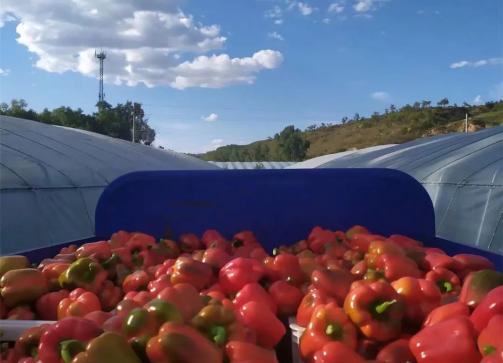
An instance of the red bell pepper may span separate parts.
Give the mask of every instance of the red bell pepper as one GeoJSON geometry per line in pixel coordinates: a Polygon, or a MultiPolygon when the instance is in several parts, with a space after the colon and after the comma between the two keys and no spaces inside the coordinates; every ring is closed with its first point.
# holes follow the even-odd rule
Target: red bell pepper
{"type": "Polygon", "coordinates": [[[234,293],[240,290],[245,284],[252,282],[258,282],[265,274],[265,269],[260,262],[254,259],[238,257],[230,261],[221,268],[219,272],[219,282],[223,289],[227,293],[234,293]]]}
{"type": "Polygon", "coordinates": [[[112,281],[106,280],[103,285],[102,289],[99,291],[98,296],[101,306],[105,311],[109,311],[115,308],[116,305],[120,302],[123,297],[122,291],[120,287],[114,285],[112,281]]]}
{"type": "Polygon", "coordinates": [[[189,257],[180,256],[176,261],[172,268],[171,283],[174,285],[181,283],[188,283],[194,286],[198,291],[210,285],[212,281],[213,275],[211,267],[204,263],[195,260],[189,257]]]}
{"type": "Polygon", "coordinates": [[[455,295],[459,293],[461,287],[461,283],[459,277],[453,272],[445,268],[441,267],[436,267],[432,270],[427,272],[425,279],[436,283],[440,290],[442,294],[455,295]]]}
{"type": "Polygon", "coordinates": [[[361,286],[350,291],[345,300],[344,305],[344,309],[352,321],[358,326],[360,330],[366,337],[379,341],[388,341],[398,337],[401,332],[402,323],[402,318],[404,314],[404,305],[401,296],[394,290],[392,286],[383,281],[378,281],[365,285],[361,286]]]}
{"type": "Polygon", "coordinates": [[[482,270],[485,269],[495,269],[494,265],[491,261],[484,257],[479,255],[467,254],[458,254],[453,256],[453,259],[460,263],[460,271],[458,273],[462,275],[461,277],[466,276],[469,272],[482,270]]]}
{"type": "Polygon", "coordinates": [[[481,331],[477,341],[477,343],[480,353],[484,356],[496,353],[498,351],[503,350],[503,313],[498,315],[494,315],[489,321],[486,327],[481,331]]]}
{"type": "Polygon", "coordinates": [[[154,237],[144,233],[136,232],[130,235],[130,237],[126,243],[125,246],[134,254],[144,250],[150,249],[154,246],[156,241],[154,237]]]}
{"type": "Polygon", "coordinates": [[[405,249],[413,249],[422,248],[422,243],[416,240],[406,236],[398,234],[393,234],[387,238],[393,241],[400,246],[405,249]]]}
{"type": "Polygon", "coordinates": [[[441,363],[452,362],[477,363],[481,361],[481,356],[478,351],[475,343],[476,333],[469,319],[465,317],[455,317],[424,328],[410,339],[409,346],[418,363],[441,363]]]}
{"type": "Polygon", "coordinates": [[[7,315],[7,319],[10,320],[34,320],[35,318],[35,314],[28,305],[19,305],[15,307],[8,311],[7,315]]]}
{"type": "Polygon", "coordinates": [[[149,359],[151,363],[169,363],[173,362],[196,363],[204,362],[209,363],[221,363],[223,359],[223,355],[221,350],[195,329],[187,325],[168,322],[163,325],[159,331],[158,335],[151,338],[148,342],[146,350],[149,359]]]}
{"type": "Polygon", "coordinates": [[[266,349],[250,343],[241,341],[229,341],[225,347],[225,351],[230,363],[278,363],[275,351],[270,349],[266,349]]]}
{"type": "Polygon", "coordinates": [[[148,284],[147,287],[148,291],[155,295],[157,294],[165,288],[168,287],[172,286],[171,279],[170,275],[166,274],[165,274],[158,276],[155,280],[151,280],[148,284]]]}
{"type": "Polygon", "coordinates": [[[224,249],[220,248],[208,248],[204,253],[201,262],[211,266],[214,270],[218,272],[224,265],[230,261],[231,257],[224,249]]]}
{"type": "Polygon", "coordinates": [[[243,305],[239,310],[239,312],[242,322],[251,328],[256,332],[258,344],[266,348],[272,348],[277,345],[286,332],[285,326],[283,324],[269,309],[263,308],[265,306],[255,301],[251,301],[243,305]]]}
{"type": "Polygon", "coordinates": [[[297,287],[292,285],[285,281],[275,281],[269,288],[268,291],[273,300],[278,308],[279,314],[286,316],[290,316],[295,314],[300,303],[303,297],[301,290],[297,287]]]}
{"type": "Polygon", "coordinates": [[[233,301],[234,305],[239,310],[242,306],[251,301],[255,301],[259,303],[263,306],[268,308],[275,316],[277,312],[277,306],[273,299],[267,292],[264,288],[257,283],[248,283],[237,293],[233,301]]]}
{"type": "Polygon", "coordinates": [[[110,312],[98,311],[94,311],[89,313],[84,316],[85,319],[93,321],[97,325],[102,327],[105,321],[106,321],[115,316],[114,314],[110,312]]]}
{"type": "Polygon", "coordinates": [[[85,350],[85,343],[99,335],[103,331],[93,322],[83,318],[69,317],[61,320],[47,328],[46,332],[41,336],[38,351],[38,357],[42,363],[70,363],[75,355],[85,350]]]}
{"type": "Polygon", "coordinates": [[[142,305],[146,304],[148,302],[153,299],[154,296],[148,291],[131,291],[125,294],[123,301],[124,300],[132,300],[142,305]]]}
{"type": "Polygon", "coordinates": [[[125,317],[131,311],[136,308],[141,308],[144,304],[141,303],[132,299],[127,299],[125,298],[117,304],[116,308],[114,310],[114,314],[115,312],[118,316],[125,317]]]}
{"type": "Polygon", "coordinates": [[[318,363],[333,363],[337,362],[352,363],[366,363],[366,360],[357,353],[352,349],[345,344],[338,342],[329,342],[324,345],[323,348],[315,353],[313,358],[313,362],[318,363]]]}
{"type": "Polygon", "coordinates": [[[283,253],[276,256],[273,261],[272,268],[276,273],[280,279],[284,280],[294,285],[299,286],[307,279],[303,272],[299,263],[299,260],[297,256],[287,253],[283,253]]]}
{"type": "Polygon", "coordinates": [[[388,254],[383,254],[378,257],[376,264],[376,270],[383,272],[386,279],[391,282],[403,277],[407,276],[417,278],[421,278],[423,274],[419,269],[416,263],[411,259],[405,256],[396,255],[388,254]]]}
{"type": "Polygon", "coordinates": [[[91,257],[97,260],[102,261],[108,259],[112,254],[112,247],[108,241],[97,241],[99,242],[87,243],[78,248],[76,252],[76,257],[79,258],[87,257],[91,257]]]}
{"type": "Polygon", "coordinates": [[[404,256],[405,252],[402,247],[401,247],[396,243],[392,240],[388,239],[386,240],[375,240],[370,243],[366,254],[365,255],[365,260],[370,268],[375,268],[378,257],[384,254],[393,255],[404,256]]]}
{"type": "Polygon", "coordinates": [[[111,244],[112,248],[115,248],[124,247],[127,241],[131,238],[131,234],[128,232],[121,230],[120,230],[111,235],[109,242],[111,244]]]}
{"type": "Polygon", "coordinates": [[[335,299],[341,304],[349,291],[352,283],[356,279],[349,271],[342,269],[333,270],[321,269],[316,269],[311,275],[311,281],[314,287],[323,291],[335,299]]]}
{"type": "Polygon", "coordinates": [[[345,232],[346,236],[348,239],[352,239],[356,234],[370,234],[370,231],[366,228],[360,225],[354,225],[345,232]]]}
{"type": "Polygon", "coordinates": [[[193,285],[185,283],[180,283],[174,286],[165,288],[157,296],[157,298],[167,301],[175,305],[181,313],[185,321],[189,321],[195,314],[201,310],[204,305],[201,297],[193,285]]]}
{"type": "Polygon", "coordinates": [[[191,233],[185,233],[187,234],[182,234],[179,239],[179,242],[180,248],[183,252],[187,252],[190,253],[202,248],[203,248],[203,245],[199,239],[195,234],[191,233]]]}
{"type": "Polygon", "coordinates": [[[430,326],[449,319],[460,316],[469,317],[470,311],[467,305],[463,303],[459,302],[455,302],[440,306],[431,311],[424,321],[423,326],[425,327],[430,326]]]}
{"type": "Polygon", "coordinates": [[[410,277],[403,277],[391,283],[392,286],[403,299],[405,303],[406,310],[405,315],[409,322],[410,322],[414,325],[420,325],[426,317],[432,310],[440,305],[441,299],[440,291],[434,282],[423,279],[418,279],[410,277]]]}
{"type": "MultiPolygon", "coordinates": [[[[17,362],[24,358],[30,357],[35,359],[38,355],[38,347],[41,337],[50,325],[48,324],[43,324],[38,326],[34,326],[22,332],[20,336],[16,341],[14,348],[14,361],[17,362]]],[[[35,361],[32,362],[35,363],[35,361]]]]}
{"type": "Polygon", "coordinates": [[[70,263],[64,262],[54,262],[56,263],[51,263],[44,266],[42,270],[42,274],[46,277],[48,284],[49,289],[53,291],[59,289],[60,287],[58,279],[61,274],[70,266],[70,263]]]}
{"type": "Polygon", "coordinates": [[[388,344],[380,350],[376,358],[379,362],[386,363],[415,363],[416,361],[409,347],[409,339],[399,339],[395,341],[388,344]]]}
{"type": "Polygon", "coordinates": [[[324,291],[319,289],[314,288],[310,289],[302,299],[297,310],[296,319],[297,324],[303,327],[307,326],[313,312],[318,305],[326,304],[335,300],[331,297],[324,291]]]}
{"type": "Polygon", "coordinates": [[[503,363],[503,350],[500,350],[492,354],[486,356],[482,359],[480,363],[503,363]]]}
{"type": "Polygon", "coordinates": [[[219,231],[213,229],[209,229],[204,232],[201,238],[201,241],[206,248],[209,248],[212,244],[216,242],[218,243],[222,242],[226,242],[227,243],[226,239],[221,235],[219,231]]]}
{"type": "Polygon", "coordinates": [[[385,237],[379,235],[371,234],[359,233],[354,235],[350,238],[349,243],[352,249],[365,253],[367,252],[371,242],[381,240],[385,240],[385,237]]]}
{"type": "Polygon", "coordinates": [[[309,359],[317,351],[322,349],[325,344],[331,341],[339,341],[345,344],[354,350],[357,345],[356,329],[346,314],[343,309],[339,308],[336,303],[330,303],[326,305],[320,305],[314,310],[309,323],[306,329],[302,335],[299,344],[301,356],[305,359],[309,359]]]}
{"type": "Polygon", "coordinates": [[[429,254],[427,249],[425,259],[426,267],[431,270],[438,267],[442,267],[452,271],[457,271],[461,269],[461,263],[450,256],[446,255],[443,251],[441,252],[433,251],[435,252],[429,252],[429,254]]]}
{"type": "Polygon", "coordinates": [[[124,280],[122,284],[122,288],[125,293],[132,291],[142,291],[147,289],[147,286],[151,279],[151,277],[145,271],[141,270],[137,270],[127,276],[124,280]]]}
{"type": "Polygon", "coordinates": [[[475,308],[486,295],[491,290],[503,284],[503,273],[492,270],[486,269],[470,273],[465,279],[459,297],[460,301],[466,303],[470,308],[475,308]]]}
{"type": "Polygon", "coordinates": [[[490,319],[494,316],[499,314],[503,314],[503,286],[499,286],[490,291],[486,295],[475,309],[471,315],[470,318],[477,332],[481,332],[487,325],[490,319]]]}
{"type": "Polygon", "coordinates": [[[61,300],[58,305],[58,319],[64,319],[62,318],[73,316],[78,317],[82,317],[91,312],[97,310],[101,310],[101,305],[99,299],[95,294],[91,292],[81,288],[77,288],[71,292],[68,297],[61,300]]]}
{"type": "Polygon", "coordinates": [[[346,239],[344,233],[341,232],[337,233],[327,229],[324,229],[318,226],[313,228],[308,237],[307,240],[308,245],[311,250],[316,253],[321,253],[325,252],[325,247],[333,243],[337,242],[341,242],[346,239]]]}
{"type": "Polygon", "coordinates": [[[36,305],[36,310],[39,318],[43,320],[57,320],[58,306],[61,300],[69,296],[69,291],[63,289],[58,291],[48,293],[43,295],[37,300],[36,305]]]}

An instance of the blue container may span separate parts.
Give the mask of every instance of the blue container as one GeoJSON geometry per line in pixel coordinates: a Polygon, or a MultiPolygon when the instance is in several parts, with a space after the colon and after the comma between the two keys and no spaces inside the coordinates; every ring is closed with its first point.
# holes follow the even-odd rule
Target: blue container
{"type": "MultiPolygon", "coordinates": [[[[159,237],[176,237],[185,232],[201,233],[208,228],[215,228],[228,237],[243,229],[251,229],[269,250],[280,244],[292,243],[307,236],[312,227],[318,225],[328,228],[345,230],[355,224],[360,224],[379,234],[403,234],[421,241],[426,245],[441,248],[449,254],[464,253],[475,253],[491,259],[499,270],[503,270],[502,256],[435,237],[435,222],[433,206],[428,194],[418,182],[407,174],[392,169],[310,169],[306,170],[247,170],[163,171],[135,172],[120,177],[107,187],[100,198],[96,211],[96,239],[108,239],[116,230],[141,231],[159,237]]],[[[34,261],[56,255],[62,245],[24,252],[34,261]]]]}

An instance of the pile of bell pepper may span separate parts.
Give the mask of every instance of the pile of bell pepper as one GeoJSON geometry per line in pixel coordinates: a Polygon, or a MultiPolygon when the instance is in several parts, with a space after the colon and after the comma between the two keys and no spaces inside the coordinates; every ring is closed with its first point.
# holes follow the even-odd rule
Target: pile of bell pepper
{"type": "Polygon", "coordinates": [[[288,246],[278,246],[269,255],[252,231],[241,231],[228,240],[216,230],[208,230],[200,236],[190,233],[182,234],[177,241],[166,239],[158,240],[144,233],[119,231],[107,240],[65,247],[55,256],[36,265],[23,256],[0,256],[0,319],[47,320],[55,322],[29,328],[14,342],[0,342],[0,361],[10,363],[99,363],[103,362],[146,363],[276,363],[282,360],[275,350],[283,339],[288,339],[288,320],[293,318],[303,331],[300,337],[298,353],[304,363],[435,363],[464,362],[503,363],[503,276],[485,257],[465,254],[450,256],[438,248],[426,248],[421,242],[402,235],[384,236],[372,233],[363,226],[355,226],[346,231],[334,231],[316,226],[305,239],[288,246]]]}

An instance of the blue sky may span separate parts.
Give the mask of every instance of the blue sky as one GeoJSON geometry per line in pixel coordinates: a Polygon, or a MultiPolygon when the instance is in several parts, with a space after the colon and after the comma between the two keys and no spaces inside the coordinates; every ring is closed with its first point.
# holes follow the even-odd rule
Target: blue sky
{"type": "Polygon", "coordinates": [[[452,102],[482,102],[503,98],[503,0],[303,0],[214,0],[210,1],[180,0],[111,0],[107,2],[94,0],[3,0],[0,12],[0,84],[0,101],[7,102],[14,98],[24,98],[36,110],[64,105],[93,112],[97,97],[97,64],[93,57],[94,48],[103,47],[109,55],[105,63],[106,82],[105,86],[106,100],[112,104],[132,100],[143,103],[146,114],[157,133],[157,143],[177,151],[200,152],[231,143],[246,143],[271,136],[290,123],[302,128],[315,123],[339,121],[342,116],[364,115],[383,110],[391,104],[400,105],[424,99],[436,101],[445,96],[452,102]]]}

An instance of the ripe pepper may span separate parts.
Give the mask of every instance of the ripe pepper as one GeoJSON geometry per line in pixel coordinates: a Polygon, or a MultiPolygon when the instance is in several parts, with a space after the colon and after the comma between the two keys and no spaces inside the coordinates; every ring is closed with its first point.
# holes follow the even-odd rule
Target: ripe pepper
{"type": "Polygon", "coordinates": [[[349,271],[342,269],[333,270],[323,269],[316,269],[311,275],[311,282],[313,286],[325,292],[330,296],[337,300],[340,305],[343,302],[345,297],[349,291],[352,284],[355,278],[349,271]]]}
{"type": "Polygon", "coordinates": [[[162,264],[157,267],[154,273],[154,276],[155,278],[159,278],[160,276],[168,274],[171,270],[171,268],[174,264],[177,261],[174,259],[166,259],[162,264]]]}
{"type": "Polygon", "coordinates": [[[74,262],[60,275],[59,280],[60,286],[63,288],[74,288],[79,287],[94,292],[98,292],[102,286],[107,277],[107,273],[101,266],[101,265],[90,258],[86,257],[78,259],[74,262]]]}
{"type": "Polygon", "coordinates": [[[146,290],[149,282],[150,282],[151,278],[145,271],[141,270],[137,270],[127,276],[124,280],[122,284],[123,291],[126,293],[132,291],[141,291],[146,290]]]}
{"type": "Polygon", "coordinates": [[[229,327],[235,320],[235,316],[233,310],[224,306],[219,302],[213,302],[206,306],[195,316],[191,319],[191,325],[198,329],[200,331],[218,346],[222,346],[227,343],[229,336],[229,327]]]}
{"type": "Polygon", "coordinates": [[[426,269],[427,268],[431,270],[437,267],[442,267],[452,271],[456,271],[461,269],[461,263],[450,256],[446,255],[442,250],[441,252],[436,250],[433,252],[428,252],[428,249],[425,258],[426,269]]]}
{"type": "Polygon", "coordinates": [[[48,291],[47,280],[40,270],[29,268],[24,268],[22,269],[10,270],[5,273],[0,280],[0,288],[1,295],[6,306],[11,307],[24,303],[31,303],[37,299],[48,291]]]}
{"type": "Polygon", "coordinates": [[[490,354],[484,357],[480,362],[481,363],[503,363],[503,350],[500,350],[492,354],[490,354]]]}
{"type": "Polygon", "coordinates": [[[171,303],[176,306],[181,313],[185,321],[188,321],[203,308],[204,304],[198,292],[193,285],[185,283],[180,283],[174,286],[165,288],[156,297],[171,303]]]}
{"type": "Polygon", "coordinates": [[[30,263],[28,259],[24,256],[20,255],[13,255],[11,256],[0,256],[0,278],[8,271],[18,269],[22,269],[30,267],[30,263]]]}
{"type": "Polygon", "coordinates": [[[38,349],[38,357],[42,363],[70,363],[77,354],[85,350],[85,344],[103,332],[94,322],[82,318],[72,317],[63,319],[48,327],[41,337],[38,349]]]}
{"type": "Polygon", "coordinates": [[[371,242],[381,240],[385,240],[385,237],[379,235],[373,234],[359,233],[354,235],[350,238],[349,243],[352,249],[355,250],[365,253],[367,252],[371,242]]]}
{"type": "Polygon", "coordinates": [[[99,241],[97,242],[87,243],[78,248],[76,252],[76,257],[79,259],[85,257],[91,257],[97,260],[101,261],[106,260],[111,257],[112,253],[112,247],[108,241],[99,241]]]}
{"type": "Polygon", "coordinates": [[[306,359],[310,358],[316,351],[321,350],[326,343],[333,341],[339,341],[345,344],[349,347],[354,350],[357,344],[356,330],[351,321],[345,313],[343,309],[339,308],[336,303],[330,303],[326,305],[319,305],[314,311],[307,327],[300,339],[300,352],[302,357],[306,359]]]}
{"type": "Polygon", "coordinates": [[[252,363],[278,363],[275,351],[270,349],[263,348],[251,343],[239,341],[229,341],[225,347],[225,351],[230,363],[245,363],[247,362],[252,363]]]}
{"type": "Polygon", "coordinates": [[[223,355],[221,350],[195,329],[189,326],[171,322],[163,324],[158,334],[149,340],[146,349],[147,355],[151,363],[170,363],[174,362],[195,363],[205,362],[206,363],[221,363],[223,359],[223,355]]]}
{"type": "Polygon", "coordinates": [[[307,326],[314,310],[318,305],[326,304],[335,300],[328,295],[325,291],[318,289],[314,288],[310,289],[302,299],[297,310],[296,319],[297,324],[303,327],[307,326]]]}
{"type": "Polygon", "coordinates": [[[50,325],[48,324],[41,324],[43,325],[35,326],[31,327],[21,333],[20,337],[16,341],[14,348],[16,362],[22,358],[27,357],[31,357],[36,358],[38,355],[38,348],[41,337],[50,325]]]}
{"type": "Polygon", "coordinates": [[[487,325],[490,319],[494,316],[499,314],[503,314],[503,286],[495,288],[489,292],[487,294],[473,312],[470,317],[470,319],[474,325],[477,332],[481,332],[487,325]]]}
{"type": "Polygon", "coordinates": [[[441,301],[441,296],[440,291],[434,282],[423,279],[418,279],[410,277],[403,277],[391,283],[392,286],[401,297],[405,303],[405,315],[409,322],[413,323],[413,325],[420,325],[428,314],[435,308],[439,306],[441,301]]]}
{"type": "Polygon", "coordinates": [[[479,255],[467,254],[458,254],[453,256],[453,259],[459,262],[460,268],[458,274],[463,279],[469,272],[482,270],[485,269],[495,269],[494,265],[491,261],[484,257],[479,255]]]}
{"type": "Polygon", "coordinates": [[[361,233],[365,234],[369,234],[370,232],[368,229],[360,225],[354,225],[345,232],[347,238],[349,239],[353,238],[354,235],[361,233]]]}
{"type": "Polygon", "coordinates": [[[258,282],[265,274],[265,269],[260,262],[254,259],[238,257],[230,261],[221,268],[219,272],[219,282],[223,289],[227,293],[234,293],[240,290],[245,284],[252,282],[258,282]]]}
{"type": "Polygon", "coordinates": [[[47,293],[38,298],[36,302],[36,310],[39,318],[43,320],[57,320],[57,316],[58,306],[61,300],[69,296],[69,291],[63,289],[61,290],[47,293]]]}
{"type": "Polygon", "coordinates": [[[122,291],[120,287],[114,285],[112,281],[106,280],[103,285],[102,289],[99,291],[98,296],[101,306],[105,311],[109,311],[113,309],[121,300],[123,296],[122,291]]]}
{"type": "Polygon", "coordinates": [[[216,242],[218,243],[223,242],[227,242],[225,238],[221,235],[219,231],[213,229],[209,229],[204,232],[201,238],[201,241],[206,248],[210,247],[211,244],[216,242]]]}
{"type": "Polygon", "coordinates": [[[383,254],[378,257],[376,264],[376,269],[384,273],[385,278],[389,281],[394,281],[402,277],[408,276],[416,278],[421,278],[423,274],[419,269],[416,263],[411,259],[405,256],[396,255],[388,254],[383,254]]]}
{"type": "Polygon", "coordinates": [[[212,280],[213,274],[211,267],[204,263],[195,260],[189,257],[179,257],[176,261],[172,268],[171,278],[171,282],[174,286],[179,283],[188,283],[194,286],[199,291],[208,286],[209,286],[212,280]]]}
{"type": "Polygon", "coordinates": [[[121,230],[115,232],[110,238],[109,242],[112,247],[112,248],[116,248],[125,246],[126,242],[130,239],[131,235],[131,234],[125,231],[121,230]]]}
{"type": "Polygon", "coordinates": [[[292,285],[285,281],[275,281],[269,288],[268,291],[273,300],[278,307],[278,311],[280,315],[289,316],[294,315],[303,297],[301,290],[297,287],[292,285]]]}
{"type": "Polygon", "coordinates": [[[376,358],[379,362],[388,363],[415,363],[416,361],[409,347],[409,340],[402,338],[390,343],[381,349],[378,354],[376,358]]]}
{"type": "Polygon", "coordinates": [[[58,305],[58,312],[57,310],[58,319],[62,319],[66,317],[74,316],[78,317],[82,317],[89,313],[93,311],[101,310],[101,305],[98,297],[92,292],[86,290],[82,288],[78,288],[69,293],[68,297],[61,300],[58,305]]]}
{"type": "Polygon", "coordinates": [[[503,314],[499,314],[493,316],[489,321],[486,327],[481,331],[477,341],[477,343],[480,353],[484,356],[496,353],[495,352],[503,350],[503,338],[502,334],[503,324],[503,314]]]}
{"type": "Polygon", "coordinates": [[[10,310],[7,314],[7,319],[10,320],[34,320],[35,316],[35,314],[28,305],[18,305],[10,310]]]}
{"type": "Polygon", "coordinates": [[[418,363],[441,363],[452,362],[477,363],[481,361],[481,356],[478,351],[475,343],[476,333],[469,319],[465,317],[456,317],[424,328],[410,339],[409,346],[418,363]]]}
{"type": "Polygon", "coordinates": [[[110,312],[98,311],[94,311],[89,313],[84,316],[85,319],[90,320],[94,322],[99,326],[103,326],[104,322],[108,320],[114,316],[114,314],[110,312]]]}
{"type": "Polygon", "coordinates": [[[352,349],[345,344],[338,342],[329,342],[324,345],[322,349],[318,351],[314,354],[313,361],[316,363],[332,363],[336,362],[353,363],[366,363],[367,361],[352,349]]]}
{"type": "Polygon", "coordinates": [[[432,270],[427,272],[425,279],[436,283],[440,290],[442,294],[456,295],[460,292],[461,284],[459,277],[453,272],[445,268],[441,267],[436,267],[432,270]]]}
{"type": "Polygon", "coordinates": [[[123,300],[132,300],[140,304],[141,305],[143,305],[149,302],[153,298],[153,294],[152,294],[148,291],[131,291],[127,293],[126,293],[123,300]]]}
{"type": "Polygon", "coordinates": [[[43,267],[42,272],[46,278],[48,282],[48,286],[50,290],[54,291],[60,289],[59,277],[71,264],[67,262],[56,262],[48,264],[43,267]]]}
{"type": "Polygon", "coordinates": [[[131,363],[141,363],[140,358],[135,353],[123,336],[112,332],[105,332],[88,343],[85,351],[77,354],[70,363],[108,363],[112,362],[131,363]]]}
{"type": "Polygon", "coordinates": [[[306,276],[304,274],[299,263],[299,260],[297,256],[287,253],[282,253],[275,257],[272,264],[272,268],[276,273],[280,279],[287,281],[294,285],[299,286],[306,280],[306,276]]]}
{"type": "Polygon", "coordinates": [[[147,287],[148,291],[155,295],[157,294],[165,288],[168,287],[172,286],[171,279],[170,275],[166,274],[165,274],[158,276],[155,280],[151,280],[148,284],[147,287]]]}
{"type": "Polygon", "coordinates": [[[264,288],[257,283],[248,283],[237,293],[233,302],[237,310],[247,303],[251,301],[255,301],[270,309],[270,310],[275,316],[277,312],[277,306],[273,299],[267,292],[264,288]]]}
{"type": "Polygon", "coordinates": [[[379,341],[388,341],[397,337],[401,331],[401,323],[404,312],[404,306],[401,296],[394,290],[392,286],[383,281],[377,281],[367,285],[363,285],[350,291],[345,300],[344,305],[344,309],[346,313],[354,323],[358,326],[360,330],[366,337],[379,341]]]}
{"type": "Polygon", "coordinates": [[[131,234],[129,239],[124,245],[134,254],[144,250],[150,249],[154,246],[156,241],[154,237],[144,233],[136,232],[131,234]]]}
{"type": "Polygon", "coordinates": [[[224,249],[220,248],[209,248],[204,251],[201,262],[211,266],[214,270],[218,272],[226,263],[230,261],[231,257],[224,249]]]}
{"type": "Polygon", "coordinates": [[[503,284],[503,273],[492,270],[486,269],[470,273],[465,279],[460,293],[459,300],[465,303],[471,308],[475,308],[486,295],[491,290],[503,284]]]}
{"type": "Polygon", "coordinates": [[[251,301],[243,305],[239,310],[239,314],[243,323],[253,329],[256,333],[258,344],[266,348],[272,348],[276,346],[286,332],[285,326],[283,324],[269,309],[267,309],[261,304],[255,301],[251,301]]]}
{"type": "Polygon", "coordinates": [[[432,310],[428,315],[424,321],[423,325],[424,327],[433,325],[451,318],[461,316],[469,317],[470,313],[468,306],[466,304],[459,302],[454,302],[444,305],[440,306],[432,310]]]}
{"type": "Polygon", "coordinates": [[[186,234],[182,234],[179,238],[179,244],[181,251],[190,253],[197,250],[202,248],[203,246],[197,235],[196,235],[192,233],[184,233],[186,234]]]}
{"type": "Polygon", "coordinates": [[[367,264],[370,268],[375,268],[378,257],[384,254],[404,256],[405,254],[404,250],[396,243],[392,240],[375,240],[370,243],[366,254],[365,255],[365,260],[367,264]]]}
{"type": "Polygon", "coordinates": [[[343,232],[338,232],[343,235],[341,235],[328,229],[324,229],[318,226],[313,228],[308,237],[307,240],[308,245],[311,250],[316,253],[323,253],[325,250],[325,246],[338,241],[338,239],[342,241],[342,238],[346,239],[343,232]]]}

